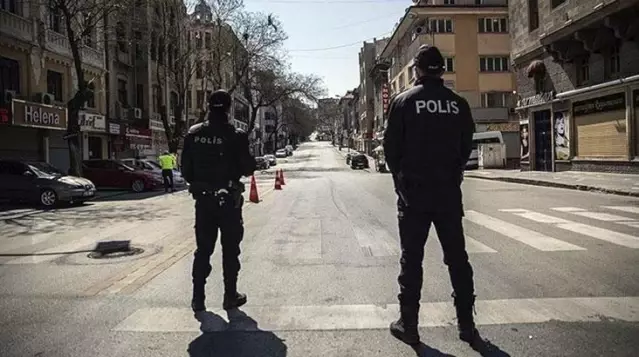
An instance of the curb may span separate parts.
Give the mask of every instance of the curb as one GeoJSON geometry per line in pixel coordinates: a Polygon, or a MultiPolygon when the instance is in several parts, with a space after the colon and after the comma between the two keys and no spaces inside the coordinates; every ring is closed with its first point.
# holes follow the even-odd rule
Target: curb
{"type": "Polygon", "coordinates": [[[472,178],[493,181],[498,181],[538,186],[559,188],[583,191],[587,191],[611,194],[623,196],[639,197],[639,192],[635,192],[612,189],[608,189],[594,186],[570,184],[529,179],[520,178],[498,177],[492,177],[469,175],[465,175],[465,178],[472,178]]]}

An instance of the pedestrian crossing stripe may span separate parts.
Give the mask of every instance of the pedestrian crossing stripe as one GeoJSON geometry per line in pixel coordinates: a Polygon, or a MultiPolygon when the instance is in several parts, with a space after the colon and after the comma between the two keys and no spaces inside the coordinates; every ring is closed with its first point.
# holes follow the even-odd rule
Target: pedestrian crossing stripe
{"type": "Polygon", "coordinates": [[[639,238],[631,235],[585,224],[574,222],[561,218],[522,209],[518,209],[517,211],[509,210],[504,210],[520,217],[525,218],[540,223],[550,223],[561,229],[569,231],[614,244],[634,249],[639,248],[639,238]]]}
{"type": "Polygon", "coordinates": [[[603,206],[603,207],[608,209],[620,211],[629,213],[638,214],[639,214],[639,206],[603,206]]]}
{"type": "MultiPolygon", "coordinates": [[[[199,313],[195,318],[190,308],[156,307],[139,309],[119,323],[113,330],[123,332],[188,332],[257,331],[261,330],[274,331],[320,331],[386,329],[391,321],[399,316],[399,308],[397,304],[367,305],[268,306],[246,306],[242,308],[242,313],[237,310],[226,313],[220,310],[207,313],[199,313]]],[[[543,323],[553,321],[576,322],[596,322],[611,319],[630,322],[639,322],[639,297],[590,297],[478,300],[476,304],[476,325],[489,325],[543,323]]],[[[438,327],[455,325],[455,312],[451,302],[427,302],[420,305],[420,327],[438,327]]]]}

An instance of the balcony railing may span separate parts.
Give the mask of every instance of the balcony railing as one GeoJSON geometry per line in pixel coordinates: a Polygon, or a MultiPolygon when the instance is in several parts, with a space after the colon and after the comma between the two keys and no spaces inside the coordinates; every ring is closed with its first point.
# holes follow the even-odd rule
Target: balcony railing
{"type": "Polygon", "coordinates": [[[71,52],[69,43],[67,38],[64,34],[54,31],[50,29],[46,29],[46,45],[47,49],[51,51],[67,57],[71,57],[71,52]]]}
{"type": "Polygon", "coordinates": [[[3,35],[7,35],[15,37],[25,41],[31,42],[35,42],[35,26],[32,21],[23,17],[4,10],[0,10],[0,31],[3,35]]]}
{"type": "Polygon", "coordinates": [[[105,61],[104,52],[98,49],[90,48],[92,47],[83,46],[82,51],[82,62],[93,66],[99,68],[106,68],[105,61]]]}

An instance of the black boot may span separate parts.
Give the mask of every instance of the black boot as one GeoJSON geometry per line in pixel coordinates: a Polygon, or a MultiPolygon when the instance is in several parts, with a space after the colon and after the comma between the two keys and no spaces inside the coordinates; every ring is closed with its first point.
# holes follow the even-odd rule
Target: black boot
{"type": "Polygon", "coordinates": [[[193,312],[196,313],[201,312],[206,310],[205,303],[205,293],[204,286],[194,285],[193,291],[193,295],[191,305],[193,312]]]}
{"type": "Polygon", "coordinates": [[[475,300],[475,295],[465,298],[457,297],[455,293],[453,293],[454,303],[458,320],[457,325],[459,336],[461,340],[471,345],[471,347],[481,342],[481,337],[475,325],[473,313],[475,300]]]}
{"type": "Polygon", "coordinates": [[[234,292],[236,293],[229,294],[225,294],[223,304],[223,309],[226,310],[230,310],[235,308],[239,308],[247,303],[247,297],[244,293],[234,292]]]}
{"type": "Polygon", "coordinates": [[[391,323],[390,327],[390,331],[393,336],[403,342],[409,345],[416,345],[420,343],[420,339],[418,331],[418,308],[401,308],[400,319],[391,323]]]}

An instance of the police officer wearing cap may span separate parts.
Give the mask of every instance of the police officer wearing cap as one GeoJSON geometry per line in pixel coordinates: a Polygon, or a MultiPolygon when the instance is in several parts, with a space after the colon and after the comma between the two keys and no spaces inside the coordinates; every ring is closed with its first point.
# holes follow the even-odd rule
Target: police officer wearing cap
{"type": "Polygon", "coordinates": [[[475,127],[468,102],[443,84],[444,60],[437,47],[422,45],[414,59],[415,81],[414,87],[396,96],[390,103],[387,126],[383,145],[388,165],[392,174],[398,199],[398,215],[401,250],[399,285],[400,318],[391,324],[390,329],[393,336],[411,345],[419,343],[418,317],[423,279],[423,267],[424,249],[431,223],[435,226],[444,254],[444,262],[448,267],[453,290],[454,303],[457,315],[459,338],[473,345],[479,336],[474,324],[473,309],[475,299],[472,268],[465,248],[465,241],[462,223],[463,211],[461,186],[464,168],[472,149],[472,139],[475,127]]]}
{"type": "Polygon", "coordinates": [[[210,258],[213,253],[219,229],[221,233],[221,239],[223,262],[224,293],[223,308],[227,310],[244,305],[247,301],[246,295],[237,291],[238,274],[240,269],[240,245],[244,232],[242,217],[242,211],[244,186],[240,181],[240,177],[252,175],[257,164],[250,153],[247,134],[236,129],[229,122],[228,113],[232,103],[231,96],[225,91],[219,90],[210,95],[208,118],[203,122],[192,126],[185,137],[181,163],[183,176],[190,185],[189,189],[195,200],[195,231],[197,247],[194,256],[192,276],[193,282],[192,310],[196,312],[205,311],[205,282],[211,271],[210,258]]]}

